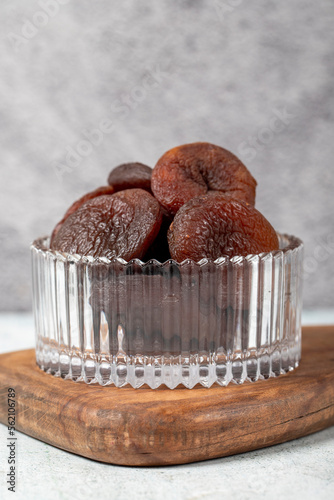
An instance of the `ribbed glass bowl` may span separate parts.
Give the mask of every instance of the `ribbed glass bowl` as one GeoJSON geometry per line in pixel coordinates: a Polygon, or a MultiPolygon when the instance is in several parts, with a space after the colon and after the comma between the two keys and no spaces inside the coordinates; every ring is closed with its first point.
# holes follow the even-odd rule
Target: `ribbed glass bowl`
{"type": "Polygon", "coordinates": [[[163,384],[172,389],[181,384],[190,389],[197,384],[208,387],[215,383],[225,386],[230,382],[240,383],[275,377],[298,367],[301,351],[301,270],[303,254],[303,243],[293,236],[279,235],[281,250],[246,257],[222,258],[215,261],[204,259],[197,263],[188,259],[180,264],[170,260],[162,264],[154,260],[144,263],[137,259],[127,262],[119,258],[112,260],[72,255],[49,250],[49,238],[38,239],[32,245],[33,304],[36,329],[36,359],[40,368],[51,374],[76,381],[121,387],[127,385],[137,388],[145,384],[154,389],[163,384]]]}

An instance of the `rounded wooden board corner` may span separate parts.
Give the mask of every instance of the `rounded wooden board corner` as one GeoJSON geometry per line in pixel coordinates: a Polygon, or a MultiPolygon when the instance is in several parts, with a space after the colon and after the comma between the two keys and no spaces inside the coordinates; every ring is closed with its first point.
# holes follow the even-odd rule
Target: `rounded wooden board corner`
{"type": "Polygon", "coordinates": [[[137,466],[150,466],[186,463],[232,455],[280,443],[318,431],[334,424],[334,327],[308,327],[303,329],[303,352],[300,367],[291,373],[276,378],[238,386],[186,389],[182,387],[172,390],[165,388],[154,390],[147,388],[136,389],[94,386],[63,380],[44,373],[36,366],[34,350],[12,352],[0,355],[0,421],[7,424],[7,387],[15,387],[17,403],[16,429],[56,447],[96,460],[114,464],[137,466]]]}

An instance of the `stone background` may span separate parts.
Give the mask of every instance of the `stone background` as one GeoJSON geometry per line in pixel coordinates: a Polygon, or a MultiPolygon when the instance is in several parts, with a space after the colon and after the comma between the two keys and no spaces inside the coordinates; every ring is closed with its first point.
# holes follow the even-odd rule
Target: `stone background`
{"type": "Polygon", "coordinates": [[[59,0],[3,0],[0,5],[0,115],[1,160],[0,205],[0,310],[29,310],[31,306],[30,290],[29,243],[37,236],[49,233],[71,202],[85,192],[104,183],[111,168],[122,162],[136,160],[153,166],[162,153],[175,145],[201,140],[219,144],[238,154],[259,181],[257,206],[278,230],[299,235],[306,243],[305,280],[305,308],[333,307],[334,293],[334,195],[333,147],[334,5],[332,0],[280,2],[272,0],[167,1],[59,0]],[[87,143],[88,136],[94,144],[87,143]]]}

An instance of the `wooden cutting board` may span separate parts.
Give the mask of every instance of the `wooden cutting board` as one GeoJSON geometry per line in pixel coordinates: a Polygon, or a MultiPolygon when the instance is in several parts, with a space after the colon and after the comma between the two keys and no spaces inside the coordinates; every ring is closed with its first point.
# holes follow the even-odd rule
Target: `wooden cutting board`
{"type": "Polygon", "coordinates": [[[334,327],[304,327],[302,361],[298,370],[277,378],[238,386],[230,384],[227,388],[217,386],[207,389],[201,387],[190,390],[183,388],[172,390],[162,388],[157,390],[90,386],[60,379],[44,373],[36,366],[34,350],[19,351],[0,355],[0,422],[7,424],[7,389],[12,386],[16,392],[17,408],[16,429],[59,448],[96,460],[115,464],[145,466],[186,463],[225,456],[248,451],[280,443],[318,431],[334,424],[334,327]]]}

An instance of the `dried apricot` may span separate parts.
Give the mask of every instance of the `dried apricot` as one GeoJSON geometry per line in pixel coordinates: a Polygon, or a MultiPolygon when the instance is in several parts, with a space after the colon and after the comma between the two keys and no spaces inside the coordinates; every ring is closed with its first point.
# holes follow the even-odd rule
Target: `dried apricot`
{"type": "Polygon", "coordinates": [[[171,259],[170,253],[168,244],[167,235],[172,220],[165,214],[162,208],[163,215],[162,222],[159,233],[154,241],[143,258],[144,263],[149,260],[154,259],[160,262],[164,262],[167,260],[171,259]]]}
{"type": "Polygon", "coordinates": [[[176,214],[183,204],[193,198],[204,194],[209,191],[218,191],[251,204],[255,205],[256,181],[245,166],[237,157],[227,150],[212,144],[199,142],[176,147],[166,152],[158,161],[152,172],[152,191],[161,204],[172,214],[176,214]]]}
{"type": "Polygon", "coordinates": [[[134,188],[139,188],[144,189],[151,192],[151,181],[152,169],[148,166],[137,162],[132,163],[122,164],[112,170],[109,175],[108,179],[108,183],[114,188],[115,192],[117,191],[129,189],[134,188]]]}
{"type": "Polygon", "coordinates": [[[103,186],[98,188],[91,192],[86,193],[86,194],[74,202],[67,211],[64,216],[61,220],[55,227],[52,233],[51,238],[51,245],[60,228],[66,219],[86,202],[99,196],[113,194],[115,191],[112,186],[103,186]]]}
{"type": "Polygon", "coordinates": [[[75,253],[86,256],[114,258],[112,257],[121,257],[126,260],[143,257],[159,232],[162,219],[162,214],[160,206],[157,200],[147,192],[141,189],[130,189],[105,196],[100,196],[83,204],[80,208],[67,218],[59,230],[51,245],[52,249],[70,253],[75,253]]]}
{"type": "Polygon", "coordinates": [[[181,262],[187,258],[197,261],[206,258],[216,259],[222,256],[233,257],[272,251],[279,248],[278,238],[274,229],[264,216],[252,206],[243,202],[225,197],[219,192],[210,192],[205,195],[192,199],[178,211],[168,233],[168,239],[171,256],[174,260],[181,262]]]}

